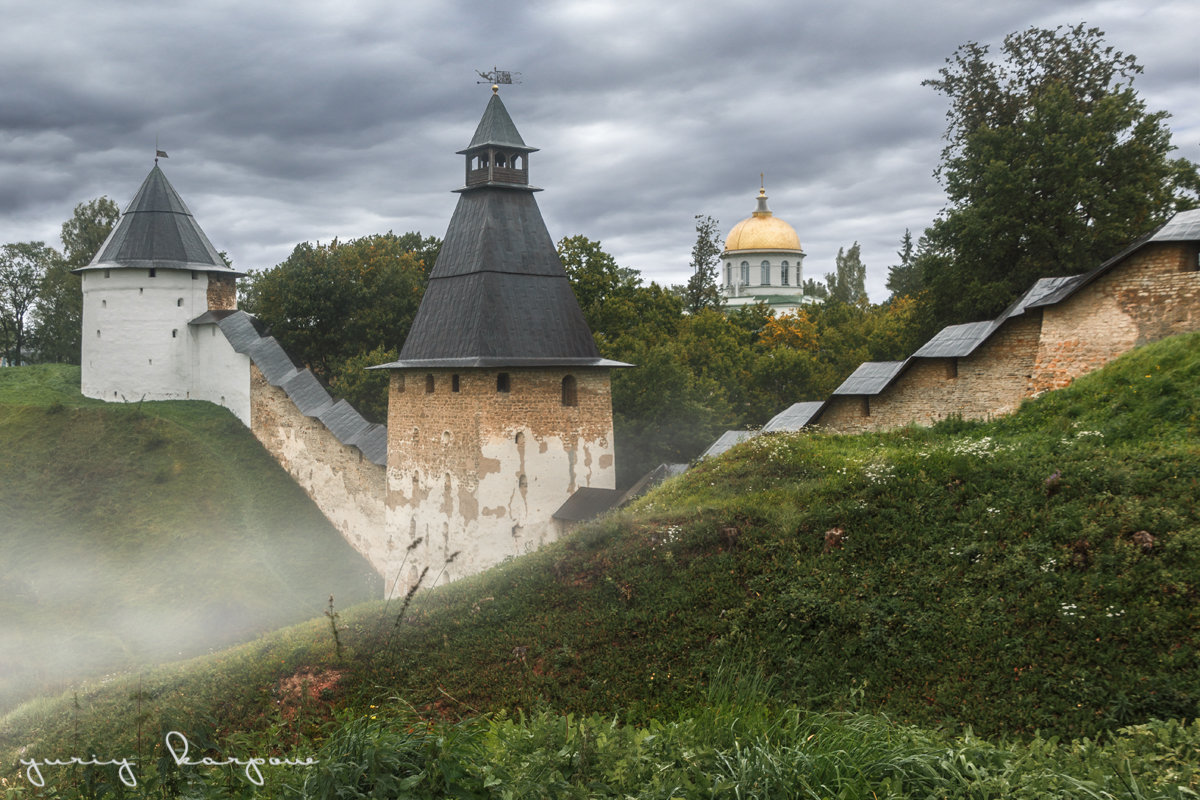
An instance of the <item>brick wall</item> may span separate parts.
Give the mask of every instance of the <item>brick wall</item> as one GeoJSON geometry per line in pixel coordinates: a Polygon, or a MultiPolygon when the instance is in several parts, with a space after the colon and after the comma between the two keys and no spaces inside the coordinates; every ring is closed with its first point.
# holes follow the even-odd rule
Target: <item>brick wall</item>
{"type": "Polygon", "coordinates": [[[824,429],[841,433],[886,430],[910,424],[930,425],[939,420],[955,415],[970,419],[984,419],[1014,411],[1028,394],[1037,352],[1041,324],[1040,314],[1034,311],[1009,320],[970,356],[956,359],[946,358],[913,360],[892,385],[876,396],[836,396],[816,423],[824,429]]]}
{"type": "Polygon", "coordinates": [[[250,427],[254,435],[301,486],[348,542],[382,574],[395,543],[390,546],[385,533],[385,469],[365,459],[357,448],[344,445],[317,419],[304,416],[282,389],[269,384],[256,366],[250,364],[250,427]]]}
{"type": "Polygon", "coordinates": [[[206,274],[208,279],[207,288],[207,306],[209,310],[232,310],[237,308],[236,293],[236,282],[233,275],[210,272],[206,274]]]}
{"type": "Polygon", "coordinates": [[[407,552],[390,567],[406,586],[427,564],[431,569],[430,580],[440,573],[443,580],[477,572],[508,557],[530,551],[558,535],[550,515],[580,486],[615,488],[611,402],[607,369],[514,369],[473,369],[392,372],[389,397],[387,531],[407,552]],[[562,382],[566,375],[575,377],[577,406],[564,406],[562,382]],[[499,373],[508,374],[509,392],[497,391],[499,373]],[[409,553],[406,548],[418,538],[422,543],[409,553]],[[456,551],[460,554],[447,566],[446,559],[456,551]]]}
{"type": "Polygon", "coordinates": [[[1179,333],[1200,329],[1200,274],[1197,270],[1197,245],[1190,243],[1154,243],[1148,245],[1062,303],[1045,309],[1043,329],[1031,390],[1037,392],[1063,387],[1077,377],[1098,368],[1133,347],[1179,333]]]}

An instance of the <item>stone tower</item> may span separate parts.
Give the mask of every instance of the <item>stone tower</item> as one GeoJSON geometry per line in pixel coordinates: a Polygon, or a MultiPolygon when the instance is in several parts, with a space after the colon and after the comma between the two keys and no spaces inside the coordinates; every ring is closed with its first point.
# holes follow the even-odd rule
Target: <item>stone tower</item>
{"type": "Polygon", "coordinates": [[[227,407],[249,425],[249,380],[247,358],[235,353],[226,338],[219,333],[216,321],[236,308],[235,278],[242,276],[226,264],[156,163],[91,263],[75,271],[81,275],[83,299],[82,317],[81,388],[83,395],[115,402],[195,399],[208,400],[227,407]]]}
{"type": "Polygon", "coordinates": [[[541,216],[529,180],[529,154],[537,150],[524,143],[495,88],[469,147],[459,152],[466,160],[465,182],[420,307],[398,361],[380,367],[390,370],[386,526],[393,557],[385,578],[411,585],[426,565],[430,568],[427,586],[441,573],[443,581],[478,572],[508,557],[530,551],[560,535],[553,514],[580,487],[615,488],[615,476],[609,371],[624,364],[601,359],[541,216]]]}

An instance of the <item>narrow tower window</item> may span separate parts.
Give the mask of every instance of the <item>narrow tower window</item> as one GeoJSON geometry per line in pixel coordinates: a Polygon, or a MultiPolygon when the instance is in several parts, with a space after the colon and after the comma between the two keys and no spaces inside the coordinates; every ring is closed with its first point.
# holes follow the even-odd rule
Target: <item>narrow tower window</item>
{"type": "Polygon", "coordinates": [[[789,278],[789,262],[784,259],[781,263],[781,285],[786,286],[790,285],[789,278]]]}
{"type": "Polygon", "coordinates": [[[510,392],[511,388],[510,373],[498,373],[496,385],[497,392],[506,393],[510,392]]]}
{"type": "Polygon", "coordinates": [[[427,374],[425,380],[425,393],[433,393],[435,390],[435,380],[433,374],[427,374]]]}
{"type": "Polygon", "coordinates": [[[171,333],[172,337],[173,338],[177,338],[178,331],[177,329],[173,329],[171,333]]]}
{"type": "Polygon", "coordinates": [[[578,405],[577,383],[576,378],[572,375],[567,375],[562,380],[562,405],[565,406],[573,407],[578,405]]]}
{"type": "Polygon", "coordinates": [[[453,374],[451,380],[451,388],[452,392],[457,393],[460,391],[460,376],[457,374],[453,374]]]}
{"type": "Polygon", "coordinates": [[[748,261],[743,261],[740,266],[741,270],[740,283],[743,285],[748,285],[749,283],[750,269],[748,261]]]}
{"type": "Polygon", "coordinates": [[[770,277],[770,265],[768,260],[762,260],[760,267],[760,285],[770,285],[771,282],[770,277]]]}
{"type": "Polygon", "coordinates": [[[177,307],[182,307],[183,305],[183,298],[178,298],[177,301],[177,307]]]}

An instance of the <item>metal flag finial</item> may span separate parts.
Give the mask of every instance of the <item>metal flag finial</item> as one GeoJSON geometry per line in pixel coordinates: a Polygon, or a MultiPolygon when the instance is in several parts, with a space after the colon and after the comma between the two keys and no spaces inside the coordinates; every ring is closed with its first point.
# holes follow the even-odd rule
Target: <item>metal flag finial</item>
{"type": "Polygon", "coordinates": [[[163,150],[159,149],[159,142],[157,134],[156,137],[156,149],[155,164],[157,165],[159,158],[168,158],[168,154],[163,150]]]}

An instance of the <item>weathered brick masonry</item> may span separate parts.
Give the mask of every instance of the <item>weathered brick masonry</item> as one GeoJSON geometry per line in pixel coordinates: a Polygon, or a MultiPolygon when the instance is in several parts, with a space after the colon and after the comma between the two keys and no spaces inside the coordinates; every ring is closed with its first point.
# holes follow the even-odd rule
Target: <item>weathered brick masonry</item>
{"type": "Polygon", "coordinates": [[[301,486],[348,542],[382,574],[390,555],[389,542],[382,535],[384,524],[385,468],[366,460],[359,449],[340,443],[320,420],[303,415],[282,388],[271,386],[257,367],[251,364],[251,432],[301,486]]]}
{"type": "Polygon", "coordinates": [[[928,425],[951,416],[960,416],[967,419],[984,419],[1014,411],[1029,393],[1028,387],[1036,359],[1041,314],[1035,311],[1007,320],[1002,327],[970,355],[962,358],[915,358],[896,380],[881,393],[873,396],[833,396],[817,422],[824,429],[845,433],[886,430],[910,424],[928,425]]]}
{"type": "Polygon", "coordinates": [[[1117,268],[1102,275],[1062,302],[1045,309],[1040,341],[1031,389],[1036,392],[1063,387],[1079,376],[1098,368],[1135,346],[1158,340],[1174,334],[1200,329],[1200,274],[1197,270],[1198,246],[1192,242],[1150,243],[1117,268]]]}
{"type": "Polygon", "coordinates": [[[1047,390],[1060,388],[1136,346],[1200,328],[1200,246],[1191,241],[1149,241],[1136,246],[1132,252],[1071,283],[1061,279],[1063,294],[1051,291],[1016,311],[968,355],[960,358],[911,358],[890,385],[872,394],[834,394],[812,422],[826,430],[845,433],[885,430],[912,424],[928,425],[950,416],[981,420],[1015,411],[1023,399],[1047,390]]]}
{"type": "MultiPolygon", "coordinates": [[[[389,396],[387,516],[388,535],[408,554],[401,583],[411,584],[424,566],[448,579],[477,572],[507,557],[534,550],[560,533],[551,515],[578,487],[613,488],[615,484],[609,383],[606,369],[508,369],[408,370],[393,372],[389,396]],[[565,399],[563,381],[574,379],[574,391],[565,399]],[[460,553],[449,566],[444,562],[454,552],[460,553]],[[416,540],[422,541],[410,554],[406,549],[416,540]]],[[[395,575],[405,554],[399,555],[385,574],[395,575]]]]}

